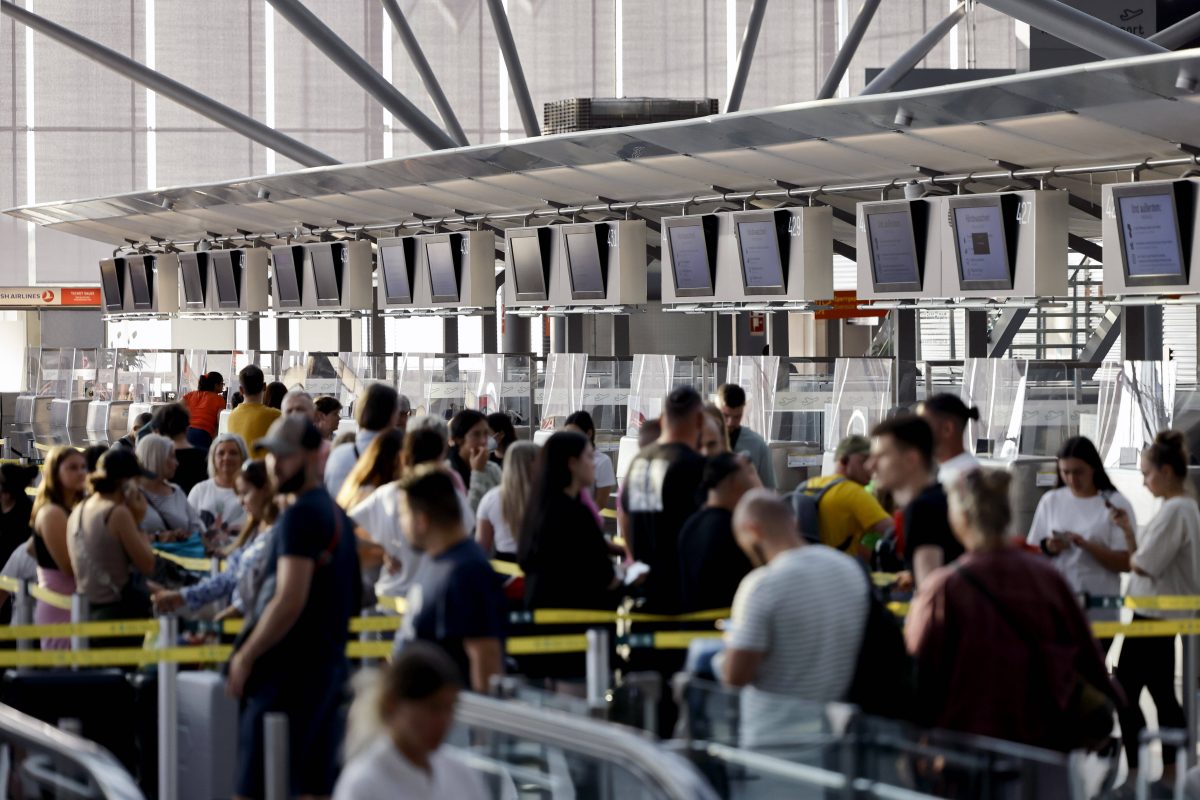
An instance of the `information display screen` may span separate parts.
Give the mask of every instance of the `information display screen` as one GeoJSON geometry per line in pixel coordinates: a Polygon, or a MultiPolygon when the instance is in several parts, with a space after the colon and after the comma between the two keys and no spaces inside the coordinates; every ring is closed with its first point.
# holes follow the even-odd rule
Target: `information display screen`
{"type": "Polygon", "coordinates": [[[313,270],[318,304],[327,305],[336,305],[340,303],[340,295],[335,264],[335,255],[334,248],[329,245],[321,245],[311,248],[313,270]]]}
{"type": "Polygon", "coordinates": [[[531,236],[510,236],[509,243],[516,282],[515,285],[517,300],[545,300],[547,295],[540,242],[537,235],[531,236]]]}
{"type": "Polygon", "coordinates": [[[1175,278],[1186,282],[1179,226],[1173,191],[1168,187],[1160,194],[1145,194],[1117,197],[1117,207],[1126,276],[1130,278],[1149,277],[1175,278]]]}
{"type": "Polygon", "coordinates": [[[203,271],[201,265],[207,265],[208,253],[185,253],[180,256],[180,264],[185,302],[185,306],[189,308],[203,308],[205,304],[203,271]]]}
{"type": "Polygon", "coordinates": [[[593,230],[565,234],[565,238],[573,299],[604,299],[606,295],[605,279],[600,257],[597,232],[593,230]]]}
{"type": "Polygon", "coordinates": [[[218,307],[235,309],[239,307],[238,279],[234,262],[235,254],[230,252],[217,252],[212,255],[216,287],[218,307]]]}
{"type": "Polygon", "coordinates": [[[121,311],[123,307],[123,301],[118,271],[123,265],[123,260],[106,260],[100,262],[101,279],[106,311],[121,311]]]}
{"type": "Polygon", "coordinates": [[[273,272],[277,296],[280,306],[286,308],[299,307],[302,302],[300,287],[297,274],[297,254],[303,254],[303,248],[284,247],[272,248],[273,272]]]}
{"type": "Polygon", "coordinates": [[[451,242],[447,241],[426,242],[426,257],[430,274],[431,298],[433,302],[458,302],[460,298],[451,242]]]}
{"type": "Polygon", "coordinates": [[[380,258],[382,266],[385,296],[388,303],[412,303],[408,266],[408,258],[405,248],[402,244],[387,245],[380,248],[380,258]]]}
{"type": "Polygon", "coordinates": [[[873,278],[876,291],[888,291],[921,290],[921,280],[917,256],[912,214],[909,209],[865,214],[873,278]]]}
{"type": "Polygon", "coordinates": [[[957,255],[962,288],[992,288],[1011,289],[1013,281],[1004,229],[1002,208],[997,197],[995,205],[966,206],[953,208],[953,221],[955,230],[957,255]]]}
{"type": "Polygon", "coordinates": [[[706,238],[702,227],[694,225],[669,226],[672,268],[677,292],[686,291],[695,294],[712,294],[713,290],[712,272],[710,268],[706,238]]]}
{"type": "Polygon", "coordinates": [[[778,232],[774,220],[738,222],[737,226],[737,234],[743,274],[744,286],[747,293],[767,291],[781,292],[786,289],[779,243],[778,232]]]}
{"type": "Polygon", "coordinates": [[[152,309],[153,305],[149,283],[147,264],[144,257],[135,257],[127,259],[128,272],[133,300],[134,309],[152,309]]]}

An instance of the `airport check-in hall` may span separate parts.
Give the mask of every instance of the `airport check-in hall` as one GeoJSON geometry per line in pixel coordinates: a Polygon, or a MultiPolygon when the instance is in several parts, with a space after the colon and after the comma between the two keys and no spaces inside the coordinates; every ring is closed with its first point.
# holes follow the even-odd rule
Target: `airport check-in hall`
{"type": "Polygon", "coordinates": [[[1193,0],[337,0],[0,0],[0,750],[5,797],[156,798],[779,798],[1200,798],[1200,392],[1200,3],[1193,0]]]}

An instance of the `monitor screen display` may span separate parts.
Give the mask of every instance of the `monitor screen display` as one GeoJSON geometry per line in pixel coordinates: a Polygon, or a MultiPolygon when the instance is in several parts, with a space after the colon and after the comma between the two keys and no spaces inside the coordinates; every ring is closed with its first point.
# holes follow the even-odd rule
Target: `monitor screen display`
{"type": "Polygon", "coordinates": [[[280,307],[285,308],[299,307],[302,302],[300,287],[298,281],[297,269],[298,263],[302,264],[302,258],[297,260],[297,249],[303,254],[303,248],[296,248],[289,246],[272,248],[273,273],[277,298],[280,307]]]}
{"type": "Polygon", "coordinates": [[[408,256],[402,243],[380,247],[380,257],[386,301],[390,303],[411,303],[412,299],[408,268],[408,256]]]}
{"type": "Polygon", "coordinates": [[[773,220],[739,222],[737,226],[738,240],[745,290],[749,292],[756,290],[781,290],[786,288],[780,251],[777,226],[773,220]]]}
{"type": "Polygon", "coordinates": [[[451,242],[447,241],[426,242],[426,256],[429,268],[431,287],[431,298],[433,302],[459,302],[458,278],[456,273],[451,242]]]}
{"type": "Polygon", "coordinates": [[[1161,194],[1143,194],[1120,197],[1116,200],[1126,275],[1130,278],[1165,277],[1184,279],[1185,274],[1180,235],[1173,190],[1168,186],[1161,194]]]}
{"type": "Polygon", "coordinates": [[[217,280],[217,308],[238,308],[238,277],[234,265],[235,253],[222,253],[218,252],[212,254],[213,264],[213,271],[217,280]]]}
{"type": "MultiPolygon", "coordinates": [[[[317,292],[317,300],[319,305],[337,305],[341,302],[335,263],[335,249],[332,245],[324,244],[316,246],[311,249],[314,278],[317,292]]],[[[337,252],[340,256],[340,247],[337,252]]]]}
{"type": "Polygon", "coordinates": [[[997,198],[996,204],[952,208],[960,275],[963,288],[970,288],[973,284],[979,288],[1012,288],[1012,276],[1004,230],[1002,209],[997,198]]]}
{"type": "Polygon", "coordinates": [[[106,260],[100,262],[102,290],[107,311],[120,311],[123,307],[123,301],[120,281],[118,275],[119,270],[123,267],[124,259],[106,260]]]}
{"type": "Polygon", "coordinates": [[[709,263],[707,244],[703,228],[696,225],[676,225],[669,228],[672,268],[674,274],[676,290],[712,292],[712,274],[709,263]]]}
{"type": "Polygon", "coordinates": [[[546,300],[545,276],[540,241],[537,235],[530,236],[510,236],[509,242],[514,273],[517,298],[524,300],[546,300]]]}
{"type": "Polygon", "coordinates": [[[185,253],[180,256],[180,264],[185,302],[185,306],[189,308],[203,308],[205,304],[204,279],[202,264],[206,266],[208,259],[208,253],[185,253]]]}
{"type": "Polygon", "coordinates": [[[922,289],[911,210],[902,210],[865,214],[873,278],[877,290],[883,286],[896,286],[899,291],[908,288],[922,289]]]}
{"type": "Polygon", "coordinates": [[[565,239],[573,299],[603,299],[606,295],[604,273],[601,262],[596,230],[565,234],[565,239]]]}
{"type": "Polygon", "coordinates": [[[148,264],[145,257],[139,256],[126,259],[133,301],[133,308],[141,310],[153,309],[153,305],[148,274],[150,265],[152,261],[148,264]]]}

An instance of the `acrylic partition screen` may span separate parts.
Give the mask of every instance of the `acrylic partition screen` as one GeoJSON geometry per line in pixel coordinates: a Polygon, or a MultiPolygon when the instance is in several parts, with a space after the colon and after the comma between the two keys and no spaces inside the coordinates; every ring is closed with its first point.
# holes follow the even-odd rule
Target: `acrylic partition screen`
{"type": "Polygon", "coordinates": [[[629,395],[632,361],[626,358],[602,357],[590,358],[587,362],[581,409],[586,411],[592,416],[597,432],[621,432],[627,415],[625,408],[629,395]]]}
{"type": "Polygon", "coordinates": [[[182,357],[180,379],[180,397],[198,388],[199,377],[208,371],[207,361],[208,357],[208,351],[199,349],[184,349],[182,357]]]}
{"type": "Polygon", "coordinates": [[[1013,459],[1020,453],[1021,436],[1025,413],[1025,396],[1029,363],[1022,359],[967,359],[965,363],[961,396],[967,407],[976,406],[980,411],[980,420],[970,422],[965,433],[967,449],[979,455],[1002,459],[1013,459]]]}
{"type": "Polygon", "coordinates": [[[633,356],[630,390],[627,407],[628,411],[626,435],[637,437],[644,421],[658,419],[662,412],[662,403],[672,387],[674,380],[675,357],[670,355],[654,355],[638,354],[633,356]]]}
{"type": "Polygon", "coordinates": [[[88,348],[76,348],[73,353],[71,371],[69,376],[68,397],[74,400],[85,399],[89,400],[94,398],[100,359],[99,350],[88,348]]]}
{"type": "Polygon", "coordinates": [[[540,429],[545,430],[554,430],[562,426],[567,416],[583,407],[583,390],[588,361],[588,354],[566,353],[554,353],[546,356],[545,384],[540,404],[540,429]]]}
{"type": "Polygon", "coordinates": [[[894,389],[893,360],[885,358],[843,358],[835,361],[832,399],[825,413],[825,451],[833,451],[844,437],[853,434],[869,436],[872,429],[886,417],[893,404],[894,389]]]}
{"type": "Polygon", "coordinates": [[[515,427],[530,425],[533,407],[531,380],[532,358],[524,355],[479,355],[481,366],[473,395],[468,400],[468,406],[487,414],[499,411],[507,414],[515,427]]]}
{"type": "Polygon", "coordinates": [[[1090,436],[1097,445],[1105,466],[1137,468],[1141,451],[1152,442],[1157,433],[1172,427],[1175,401],[1176,365],[1171,361],[1130,361],[1119,364],[1105,364],[1098,373],[1099,399],[1095,419],[1081,420],[1081,434],[1090,436]]]}
{"type": "Polygon", "coordinates": [[[835,365],[832,361],[816,362],[807,362],[802,359],[784,359],[780,365],[771,426],[770,441],[802,443],[820,446],[824,438],[824,410],[832,401],[835,365]]]}
{"type": "Polygon", "coordinates": [[[766,440],[771,436],[770,424],[773,414],[779,364],[779,356],[733,356],[728,359],[726,367],[726,382],[739,385],[746,393],[746,405],[742,421],[742,425],[758,433],[766,440]]]}

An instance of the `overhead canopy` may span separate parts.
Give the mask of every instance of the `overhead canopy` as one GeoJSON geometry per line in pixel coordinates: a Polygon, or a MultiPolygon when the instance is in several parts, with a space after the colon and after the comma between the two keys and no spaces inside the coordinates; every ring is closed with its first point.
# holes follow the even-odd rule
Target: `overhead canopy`
{"type": "MultiPolygon", "coordinates": [[[[997,171],[997,163],[1033,168],[1130,163],[1184,155],[1176,143],[1200,145],[1200,96],[1176,86],[1182,74],[1200,78],[1200,50],[1095,63],[909,92],[812,102],[685,121],[551,136],[447,150],[406,157],[83,200],[47,203],[8,210],[12,216],[111,244],[134,240],[190,241],[213,236],[288,234],[299,225],[323,228],[411,222],[415,218],[507,213],[515,216],[497,223],[518,224],[520,213],[614,201],[649,201],[778,188],[780,184],[809,188],[907,179],[935,173],[962,174],[997,171]]],[[[1101,182],[1130,179],[1129,170],[1051,178],[1050,184],[1097,204],[1101,182]]],[[[878,189],[822,195],[820,200],[850,210],[855,200],[880,198],[878,189]]],[[[1098,237],[1099,221],[1077,210],[1071,232],[1098,237]]],[[[988,191],[1011,181],[994,179],[967,184],[966,191],[988,191]]],[[[835,235],[852,243],[851,226],[839,222],[835,235]]],[[[1176,176],[1182,167],[1147,173],[1142,178],[1176,176]]],[[[651,218],[679,211],[677,206],[648,209],[651,218]]]]}

